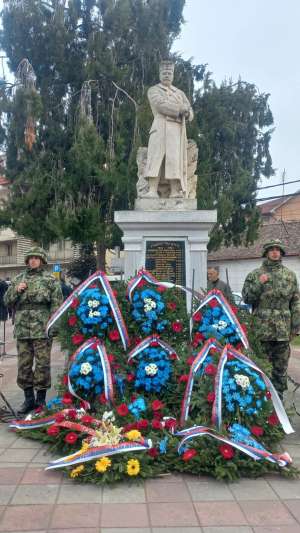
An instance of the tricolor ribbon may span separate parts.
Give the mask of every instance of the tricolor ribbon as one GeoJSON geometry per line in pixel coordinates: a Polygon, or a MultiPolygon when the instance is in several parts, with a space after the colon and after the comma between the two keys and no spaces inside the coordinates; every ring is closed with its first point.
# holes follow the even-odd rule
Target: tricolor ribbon
{"type": "Polygon", "coordinates": [[[57,310],[51,316],[47,324],[46,330],[47,334],[56,321],[60,318],[71,305],[73,300],[83,293],[86,288],[92,283],[98,280],[108,299],[122,342],[125,351],[129,345],[129,338],[126,326],[119,307],[108,279],[104,272],[100,271],[96,271],[78,286],[57,310]]]}
{"type": "Polygon", "coordinates": [[[218,365],[217,372],[215,378],[215,398],[212,410],[212,422],[220,430],[222,423],[222,394],[223,376],[224,368],[228,359],[228,356],[233,356],[241,362],[247,365],[258,373],[259,373],[267,387],[271,393],[271,397],[276,414],[286,434],[289,434],[294,432],[284,408],[276,390],[271,381],[257,365],[253,361],[230,345],[226,345],[223,350],[218,365]]]}
{"type": "Polygon", "coordinates": [[[56,418],[58,414],[62,414],[67,417],[70,409],[64,409],[46,417],[38,418],[31,418],[31,415],[29,415],[25,419],[15,420],[12,421],[9,427],[22,430],[29,429],[35,429],[57,423],[56,422],[56,418]]]}
{"type": "MultiPolygon", "coordinates": [[[[82,354],[88,349],[92,348],[96,351],[99,356],[103,373],[104,381],[104,394],[107,401],[113,402],[114,397],[113,382],[111,369],[104,343],[96,337],[92,337],[84,342],[73,354],[71,357],[70,362],[75,362],[77,357],[82,354]]],[[[68,385],[69,391],[72,395],[85,403],[85,406],[88,410],[90,407],[90,403],[78,396],[76,393],[71,383],[71,380],[68,372],[68,385]]]]}
{"type": "Polygon", "coordinates": [[[182,427],[188,418],[189,411],[191,398],[194,382],[195,375],[209,354],[210,350],[214,349],[221,353],[223,347],[214,339],[208,339],[204,345],[195,358],[191,366],[185,391],[182,403],[180,420],[180,424],[182,427]]]}
{"type": "Polygon", "coordinates": [[[199,306],[193,314],[193,316],[198,312],[206,305],[211,301],[215,299],[219,303],[230,322],[234,324],[236,331],[240,338],[242,343],[246,349],[249,349],[249,343],[246,335],[242,328],[242,327],[237,317],[233,312],[231,307],[229,303],[221,291],[217,289],[212,289],[214,290],[209,291],[205,297],[201,302],[199,306]]]}
{"type": "Polygon", "coordinates": [[[178,446],[178,453],[187,441],[196,437],[208,436],[233,447],[244,453],[255,460],[260,460],[265,459],[282,467],[284,467],[293,461],[287,452],[280,454],[274,454],[264,449],[257,448],[246,444],[242,442],[237,442],[225,437],[218,433],[213,429],[203,426],[195,426],[175,433],[176,436],[182,436],[183,438],[178,446]]]}
{"type": "Polygon", "coordinates": [[[90,448],[86,451],[79,451],[73,454],[61,458],[51,462],[46,469],[47,470],[58,468],[62,468],[98,459],[105,456],[109,456],[122,453],[141,451],[147,450],[153,446],[151,440],[143,439],[139,442],[132,441],[119,443],[114,445],[110,444],[107,444],[96,447],[90,448]]]}
{"type": "Polygon", "coordinates": [[[143,268],[139,270],[136,276],[128,281],[127,286],[126,296],[129,301],[132,302],[133,293],[139,284],[142,279],[153,285],[162,286],[166,288],[177,288],[187,293],[191,294],[200,301],[204,294],[200,294],[199,291],[195,291],[187,287],[185,287],[170,282],[162,281],[157,280],[153,274],[143,268]]]}
{"type": "Polygon", "coordinates": [[[159,336],[155,334],[152,335],[147,337],[143,340],[132,350],[131,351],[128,356],[128,362],[151,345],[152,343],[156,343],[162,348],[169,354],[174,353],[176,356],[178,360],[179,358],[177,354],[174,350],[169,344],[162,340],[161,340],[159,336]]]}

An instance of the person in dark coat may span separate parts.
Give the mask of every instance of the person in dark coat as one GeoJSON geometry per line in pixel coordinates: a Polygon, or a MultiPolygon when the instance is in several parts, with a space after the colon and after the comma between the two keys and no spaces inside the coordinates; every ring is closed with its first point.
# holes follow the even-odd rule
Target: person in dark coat
{"type": "Polygon", "coordinates": [[[213,289],[217,289],[220,290],[231,305],[234,305],[234,301],[232,293],[230,286],[226,283],[219,279],[219,267],[217,266],[209,267],[208,266],[207,273],[208,281],[207,286],[207,290],[209,291],[213,289]]]}

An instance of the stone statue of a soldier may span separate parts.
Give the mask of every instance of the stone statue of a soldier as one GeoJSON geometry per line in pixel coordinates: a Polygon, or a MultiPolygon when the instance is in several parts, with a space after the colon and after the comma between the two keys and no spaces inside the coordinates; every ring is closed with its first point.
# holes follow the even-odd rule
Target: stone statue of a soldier
{"type": "Polygon", "coordinates": [[[183,92],[172,85],[174,74],[174,64],[169,61],[163,61],[160,65],[160,83],[148,89],[148,98],[154,117],[150,133],[144,177],[149,182],[149,189],[144,197],[153,198],[158,198],[158,187],[160,179],[165,180],[170,186],[169,198],[188,197],[187,151],[186,120],[191,121],[193,117],[193,112],[190,103],[183,92]]]}

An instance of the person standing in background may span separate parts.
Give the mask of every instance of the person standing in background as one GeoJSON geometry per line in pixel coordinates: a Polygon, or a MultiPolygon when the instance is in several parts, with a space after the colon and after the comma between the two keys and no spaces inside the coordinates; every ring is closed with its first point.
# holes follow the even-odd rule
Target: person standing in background
{"type": "Polygon", "coordinates": [[[230,286],[226,283],[219,279],[219,266],[215,265],[217,266],[209,267],[208,266],[207,273],[208,281],[207,286],[207,290],[217,289],[221,291],[230,304],[234,305],[234,301],[232,293],[230,286]]]}

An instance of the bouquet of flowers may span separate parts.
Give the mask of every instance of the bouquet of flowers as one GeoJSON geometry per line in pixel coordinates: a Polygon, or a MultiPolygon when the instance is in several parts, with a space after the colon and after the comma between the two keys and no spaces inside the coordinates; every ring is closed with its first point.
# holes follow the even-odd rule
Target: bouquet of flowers
{"type": "Polygon", "coordinates": [[[104,377],[101,363],[98,352],[91,347],[83,352],[79,353],[76,357],[74,362],[72,362],[69,371],[69,376],[71,387],[77,396],[84,399],[91,399],[102,393],[104,377]]]}

